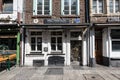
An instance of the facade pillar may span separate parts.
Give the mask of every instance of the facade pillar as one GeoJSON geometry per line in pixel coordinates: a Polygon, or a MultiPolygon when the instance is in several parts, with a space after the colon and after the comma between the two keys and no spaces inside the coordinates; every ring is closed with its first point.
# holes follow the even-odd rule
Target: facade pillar
{"type": "Polygon", "coordinates": [[[82,65],[85,66],[87,65],[87,50],[86,43],[86,39],[84,35],[83,34],[82,41],[82,65]]]}
{"type": "Polygon", "coordinates": [[[96,63],[95,56],[95,32],[94,28],[91,28],[90,31],[90,44],[89,42],[90,46],[90,66],[93,67],[94,67],[96,63]]]}
{"type": "Polygon", "coordinates": [[[19,65],[20,57],[20,32],[18,32],[17,35],[17,49],[16,60],[16,64],[19,65]]]}
{"type": "Polygon", "coordinates": [[[70,31],[68,30],[67,29],[65,34],[67,34],[66,39],[66,58],[67,64],[65,65],[70,65],[70,50],[71,52],[70,47],[70,31]]]}

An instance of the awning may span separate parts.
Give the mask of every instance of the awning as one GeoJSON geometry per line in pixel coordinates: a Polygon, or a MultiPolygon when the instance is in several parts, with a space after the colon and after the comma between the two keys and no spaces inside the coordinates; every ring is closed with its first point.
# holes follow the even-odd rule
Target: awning
{"type": "Polygon", "coordinates": [[[120,23],[93,23],[92,27],[102,27],[100,28],[109,27],[120,27],[120,23]]]}
{"type": "Polygon", "coordinates": [[[16,24],[10,24],[2,23],[4,24],[0,24],[0,29],[4,29],[13,28],[11,29],[15,28],[19,28],[18,24],[14,23],[16,24]]]}
{"type": "Polygon", "coordinates": [[[91,24],[87,23],[82,23],[80,24],[20,24],[21,27],[25,26],[23,27],[26,28],[33,28],[46,29],[74,29],[85,28],[89,26],[91,24]]]}

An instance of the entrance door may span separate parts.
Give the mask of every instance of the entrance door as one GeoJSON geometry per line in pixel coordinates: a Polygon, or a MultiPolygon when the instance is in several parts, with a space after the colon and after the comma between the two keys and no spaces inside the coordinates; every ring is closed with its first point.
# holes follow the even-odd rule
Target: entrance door
{"type": "Polygon", "coordinates": [[[71,62],[78,62],[78,64],[81,64],[79,62],[81,62],[81,51],[82,53],[81,48],[81,41],[77,40],[71,40],[71,62]]]}
{"type": "Polygon", "coordinates": [[[101,31],[96,31],[95,40],[95,51],[96,63],[98,64],[102,64],[103,63],[102,50],[102,31],[101,33],[102,29],[101,31]]]}

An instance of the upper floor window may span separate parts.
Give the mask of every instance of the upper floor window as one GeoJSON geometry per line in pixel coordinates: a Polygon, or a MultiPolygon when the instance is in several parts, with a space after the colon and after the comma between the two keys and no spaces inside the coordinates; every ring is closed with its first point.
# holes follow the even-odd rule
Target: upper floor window
{"type": "Polygon", "coordinates": [[[116,13],[120,11],[120,0],[109,0],[109,12],[112,13],[116,13]]]}
{"type": "Polygon", "coordinates": [[[62,4],[61,2],[61,6],[62,10],[61,8],[61,14],[64,15],[79,15],[79,0],[61,0],[62,4]]]}
{"type": "Polygon", "coordinates": [[[52,1],[50,0],[34,0],[33,3],[33,14],[36,15],[51,15],[51,14],[52,8],[51,10],[52,1]]]}
{"type": "Polygon", "coordinates": [[[93,0],[93,2],[92,6],[93,4],[92,9],[93,7],[92,12],[93,13],[99,13],[97,14],[102,13],[103,13],[103,0],[93,0]]]}
{"type": "Polygon", "coordinates": [[[5,13],[12,13],[13,11],[13,0],[3,0],[2,8],[2,12],[5,13]]]}

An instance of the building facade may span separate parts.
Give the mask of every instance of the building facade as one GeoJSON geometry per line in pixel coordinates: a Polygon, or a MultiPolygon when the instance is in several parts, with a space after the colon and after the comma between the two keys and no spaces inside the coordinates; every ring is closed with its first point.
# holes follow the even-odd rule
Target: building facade
{"type": "Polygon", "coordinates": [[[101,64],[108,66],[120,66],[120,53],[119,55],[120,51],[120,0],[90,0],[90,8],[89,9],[90,13],[90,21],[93,25],[92,24],[92,28],[94,35],[93,45],[95,45],[94,54],[94,59],[96,63],[101,64]]]}
{"type": "Polygon", "coordinates": [[[87,27],[90,25],[85,22],[85,1],[83,0],[25,0],[24,3],[25,3],[24,8],[25,9],[24,14],[25,14],[24,17],[25,18],[24,23],[20,26],[22,26],[24,30],[23,33],[23,37],[22,39],[24,47],[23,46],[22,52],[23,50],[22,57],[22,65],[34,66],[37,65],[39,66],[42,65],[46,66],[51,65],[71,65],[75,62],[81,65],[88,65],[87,46],[87,27]]]}
{"type": "Polygon", "coordinates": [[[19,48],[20,44],[20,36],[18,22],[19,20],[19,22],[22,21],[22,11],[23,13],[22,9],[23,11],[22,2],[23,4],[22,0],[0,0],[0,52],[1,52],[0,54],[4,54],[4,51],[7,50],[7,54],[16,53],[17,55],[17,64],[19,64],[20,47],[19,48]]]}

